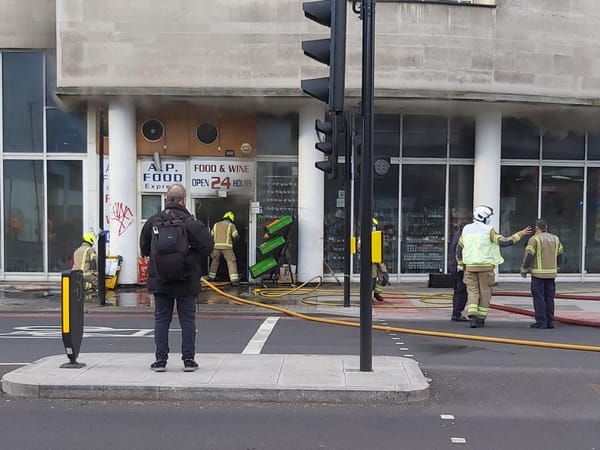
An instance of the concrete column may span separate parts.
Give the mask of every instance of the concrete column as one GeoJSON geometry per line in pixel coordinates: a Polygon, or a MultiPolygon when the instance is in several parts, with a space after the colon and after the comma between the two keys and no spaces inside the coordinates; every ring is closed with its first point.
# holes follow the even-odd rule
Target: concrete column
{"type": "Polygon", "coordinates": [[[474,177],[474,206],[483,204],[492,207],[494,211],[491,224],[498,232],[499,228],[499,222],[501,159],[501,135],[502,115],[498,112],[486,112],[477,114],[476,121],[475,152],[474,177]]]}
{"type": "Polygon", "coordinates": [[[315,168],[314,163],[319,160],[323,159],[323,155],[315,149],[316,138],[315,127],[315,118],[324,119],[324,108],[315,101],[308,101],[299,111],[299,152],[298,167],[299,171],[298,188],[298,278],[301,283],[315,276],[323,276],[323,244],[324,196],[323,192],[324,186],[324,176],[322,172],[315,168]]]}
{"type": "Polygon", "coordinates": [[[118,284],[137,284],[137,256],[138,252],[137,207],[136,123],[135,106],[132,100],[121,99],[110,101],[108,113],[109,135],[109,169],[110,209],[104,212],[110,217],[110,255],[122,255],[123,261],[118,284]]]}

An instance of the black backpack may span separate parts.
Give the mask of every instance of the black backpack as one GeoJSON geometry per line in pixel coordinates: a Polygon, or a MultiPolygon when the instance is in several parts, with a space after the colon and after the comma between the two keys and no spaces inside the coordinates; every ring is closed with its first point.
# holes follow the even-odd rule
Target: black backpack
{"type": "Polygon", "coordinates": [[[151,263],[153,264],[157,277],[161,283],[165,283],[183,280],[189,276],[189,269],[186,265],[186,261],[190,250],[190,246],[187,228],[185,227],[184,222],[195,219],[191,215],[178,217],[168,210],[165,210],[160,216],[162,220],[154,223],[152,229],[152,234],[150,254],[151,263]],[[168,218],[165,216],[172,216],[168,218]]]}

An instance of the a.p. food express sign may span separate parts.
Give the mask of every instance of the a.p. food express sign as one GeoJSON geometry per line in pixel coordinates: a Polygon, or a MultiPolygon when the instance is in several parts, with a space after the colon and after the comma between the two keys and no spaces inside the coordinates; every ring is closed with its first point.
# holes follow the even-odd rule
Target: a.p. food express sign
{"type": "Polygon", "coordinates": [[[185,186],[187,182],[186,171],[186,161],[178,160],[171,160],[163,159],[160,168],[152,161],[144,160],[140,161],[140,190],[143,192],[166,192],[169,186],[176,183],[180,183],[185,186]]]}

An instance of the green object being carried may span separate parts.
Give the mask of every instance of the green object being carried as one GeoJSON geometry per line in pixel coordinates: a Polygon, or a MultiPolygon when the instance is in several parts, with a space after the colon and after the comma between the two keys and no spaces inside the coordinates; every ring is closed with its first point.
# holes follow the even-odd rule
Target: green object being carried
{"type": "Polygon", "coordinates": [[[266,272],[272,269],[277,266],[277,262],[274,257],[269,257],[257,263],[249,268],[252,278],[257,278],[266,272]]]}

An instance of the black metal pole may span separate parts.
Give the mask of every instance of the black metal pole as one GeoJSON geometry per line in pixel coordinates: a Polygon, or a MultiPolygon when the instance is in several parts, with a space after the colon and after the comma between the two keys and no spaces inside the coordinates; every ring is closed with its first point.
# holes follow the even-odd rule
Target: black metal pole
{"type": "Polygon", "coordinates": [[[345,189],[344,208],[345,212],[344,219],[344,234],[345,238],[344,257],[344,307],[350,307],[350,284],[351,262],[351,249],[350,249],[352,233],[351,223],[352,191],[352,126],[352,116],[351,111],[345,111],[344,117],[345,125],[345,189]]]}
{"type": "Polygon", "coordinates": [[[361,170],[361,212],[360,291],[360,371],[372,371],[372,282],[371,275],[372,267],[371,256],[372,252],[371,237],[371,230],[373,195],[373,180],[372,171],[374,124],[373,114],[374,92],[374,38],[375,16],[375,0],[363,0],[361,8],[363,23],[362,87],[363,139],[361,170]]]}
{"type": "Polygon", "coordinates": [[[99,114],[99,160],[98,167],[99,183],[98,190],[99,194],[98,201],[99,227],[97,264],[98,276],[98,301],[101,307],[106,305],[105,277],[106,267],[106,238],[104,230],[104,138],[106,134],[104,111],[100,109],[99,114]]]}

